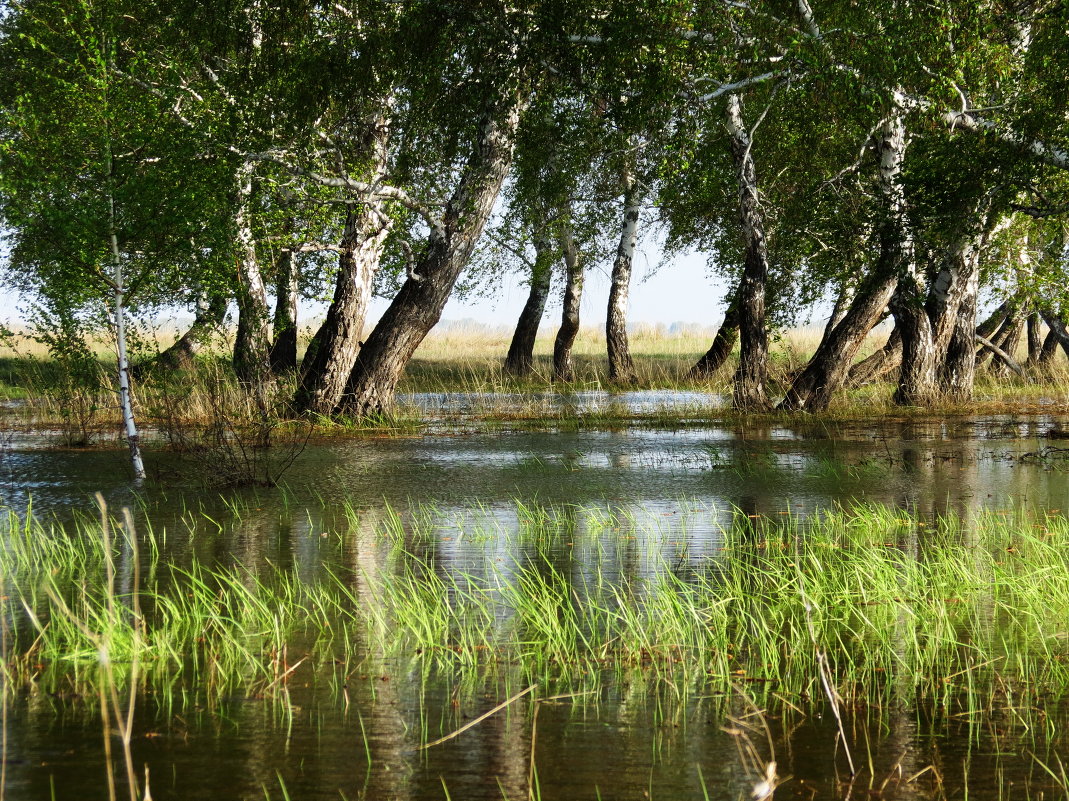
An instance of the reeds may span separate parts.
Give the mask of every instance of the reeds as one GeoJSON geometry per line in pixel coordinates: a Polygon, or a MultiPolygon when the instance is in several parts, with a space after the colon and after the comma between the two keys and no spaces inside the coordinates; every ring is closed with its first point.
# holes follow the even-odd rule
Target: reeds
{"type": "Polygon", "coordinates": [[[740,682],[765,701],[777,695],[800,705],[820,703],[830,683],[848,708],[930,704],[959,715],[982,717],[1001,692],[1031,700],[1062,696],[1069,688],[1069,522],[1057,516],[984,514],[967,526],[952,516],[931,527],[890,507],[861,506],[777,525],[741,516],[723,531],[723,547],[715,557],[695,562],[647,554],[640,571],[622,570],[620,521],[596,517],[584,524],[520,506],[518,529],[484,529],[472,542],[496,540],[495,558],[458,569],[434,557],[443,530],[429,518],[386,515],[379,526],[356,533],[377,556],[354,569],[333,567],[314,583],[272,566],[213,567],[196,561],[184,569],[161,564],[151,530],[142,535],[140,614],[131,614],[131,548],[100,540],[100,522],[87,518],[65,527],[8,514],[0,554],[14,619],[7,650],[5,693],[32,686],[53,690],[74,687],[90,698],[100,681],[99,642],[107,641],[112,686],[212,703],[232,692],[268,697],[282,693],[294,673],[337,684],[371,657],[421,665],[418,672],[481,676],[500,672],[522,682],[569,691],[639,673],[678,694],[727,693],[740,682]],[[109,584],[109,563],[119,579],[109,584]]]}

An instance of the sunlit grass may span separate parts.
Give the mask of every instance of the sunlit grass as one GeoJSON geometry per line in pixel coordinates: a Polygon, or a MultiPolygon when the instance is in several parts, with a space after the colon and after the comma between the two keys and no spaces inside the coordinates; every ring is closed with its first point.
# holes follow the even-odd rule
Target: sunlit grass
{"type": "MultiPolygon", "coordinates": [[[[923,702],[968,715],[985,715],[997,694],[1012,691],[1017,698],[1062,697],[1069,686],[1069,521],[1056,516],[983,514],[967,523],[951,516],[932,526],[890,507],[864,506],[776,525],[739,515],[721,532],[722,548],[711,557],[692,560],[661,551],[644,553],[640,570],[624,570],[622,527],[653,542],[658,534],[609,515],[590,514],[582,525],[553,509],[519,506],[515,530],[497,526],[459,531],[501,557],[454,566],[434,557],[443,530],[429,510],[410,516],[389,512],[368,528],[353,509],[336,537],[376,555],[353,568],[333,567],[317,581],[307,581],[294,570],[244,565],[220,567],[195,559],[183,569],[160,561],[157,534],[145,527],[140,536],[143,559],[138,595],[144,626],[138,629],[128,580],[109,598],[98,522],[87,517],[65,526],[7,514],[0,561],[11,627],[5,666],[7,691],[78,692],[90,698],[100,677],[97,643],[107,640],[118,685],[138,648],[138,686],[160,695],[211,702],[231,692],[266,696],[283,688],[294,671],[336,685],[371,658],[457,675],[519,674],[524,682],[559,687],[611,683],[633,674],[682,693],[728,693],[741,681],[766,698],[775,694],[801,706],[822,699],[817,654],[825,653],[835,686],[847,703],[882,707],[923,702]],[[552,556],[560,551],[585,554],[580,562],[552,556]]],[[[129,575],[131,552],[120,536],[113,543],[112,562],[119,576],[129,575]]]]}

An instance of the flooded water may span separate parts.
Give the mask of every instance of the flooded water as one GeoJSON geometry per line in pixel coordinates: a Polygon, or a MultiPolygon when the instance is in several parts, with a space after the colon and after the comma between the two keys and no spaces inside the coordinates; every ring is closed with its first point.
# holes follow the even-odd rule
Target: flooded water
{"type": "MultiPolygon", "coordinates": [[[[574,576],[595,570],[630,579],[669,562],[683,572],[715,560],[727,529],[738,519],[789,520],[857,502],[887,504],[930,521],[949,511],[967,520],[984,510],[1034,509],[1058,514],[1069,507],[1069,462],[1046,433],[1069,425],[1069,418],[1004,415],[979,419],[703,424],[692,418],[685,427],[545,432],[451,431],[308,444],[277,489],[208,490],[200,480],[207,467],[161,452],[149,453],[150,484],[136,491],[129,483],[122,451],[60,449],[37,437],[10,438],[0,455],[0,503],[64,519],[92,509],[92,493],[101,491],[112,507],[131,506],[144,527],[150,520],[167,562],[240,564],[256,573],[286,567],[313,584],[341,565],[387,581],[392,569],[373,530],[392,516],[431,533],[418,542],[441,575],[481,575],[496,565],[544,559],[574,576]],[[562,532],[598,531],[533,543],[523,536],[527,520],[540,513],[562,532]]],[[[334,680],[321,666],[296,669],[282,699],[277,693],[241,693],[213,705],[152,692],[139,700],[132,744],[136,762],[149,765],[153,799],[652,799],[750,798],[769,762],[776,762],[776,798],[1054,798],[1065,794],[1069,706],[1057,697],[1021,698],[1013,687],[1000,690],[979,727],[952,702],[844,709],[845,747],[832,709],[818,698],[776,698],[775,690],[741,680],[736,693],[708,692],[700,680],[683,685],[658,680],[656,672],[556,679],[438,746],[421,746],[462,727],[528,686],[519,668],[502,665],[475,675],[428,669],[415,657],[369,651],[350,673],[334,680]],[[847,750],[857,764],[857,778],[850,780],[847,750]]],[[[6,706],[6,798],[19,799],[106,798],[104,745],[97,702],[68,693],[24,691],[6,706]]],[[[409,401],[445,418],[479,411],[481,400],[467,396],[418,396],[409,401]]],[[[612,400],[642,414],[662,408],[665,399],[638,394],[612,400]]],[[[539,402],[590,410],[610,401],[591,393],[539,402]]]]}

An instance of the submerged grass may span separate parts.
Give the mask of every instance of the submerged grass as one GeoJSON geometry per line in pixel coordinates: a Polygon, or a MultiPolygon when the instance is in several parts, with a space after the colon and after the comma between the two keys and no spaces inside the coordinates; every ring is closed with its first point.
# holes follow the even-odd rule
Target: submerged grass
{"type": "Polygon", "coordinates": [[[255,697],[280,692],[299,668],[303,679],[337,683],[369,661],[384,660],[457,675],[520,671],[523,682],[564,689],[604,685],[636,673],[654,679],[678,694],[725,693],[744,682],[758,695],[818,704],[823,696],[817,653],[824,654],[831,681],[847,703],[881,707],[924,702],[962,716],[981,715],[1010,694],[1026,707],[1069,691],[1069,521],[1055,516],[983,514],[968,524],[950,516],[931,528],[890,507],[862,506],[774,526],[740,516],[723,533],[722,551],[699,561],[647,555],[639,568],[623,570],[616,519],[600,516],[580,530],[552,510],[520,506],[516,531],[483,531],[508,558],[457,569],[437,555],[439,533],[429,516],[408,518],[390,512],[369,530],[352,511],[351,545],[373,553],[355,568],[332,568],[321,581],[307,582],[294,570],[217,567],[197,561],[184,569],[161,563],[155,533],[143,530],[139,619],[130,580],[134,550],[120,540],[113,543],[118,599],[109,597],[100,523],[87,517],[65,527],[9,512],[3,526],[0,566],[7,592],[6,693],[31,689],[92,698],[100,680],[98,642],[107,640],[117,686],[210,703],[236,691],[255,697]],[[567,560],[554,556],[554,539],[580,547],[584,538],[601,544],[567,560]]]}

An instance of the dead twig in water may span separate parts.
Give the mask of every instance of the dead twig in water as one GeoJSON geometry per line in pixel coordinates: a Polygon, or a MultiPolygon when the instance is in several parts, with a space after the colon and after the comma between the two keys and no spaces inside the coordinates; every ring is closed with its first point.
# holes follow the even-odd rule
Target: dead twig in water
{"type": "Polygon", "coordinates": [[[474,719],[449,734],[428,743],[419,746],[417,750],[422,750],[439,745],[456,737],[468,730],[500,711],[506,708],[516,701],[537,689],[538,685],[534,684],[510,697],[510,698],[474,719]]]}

